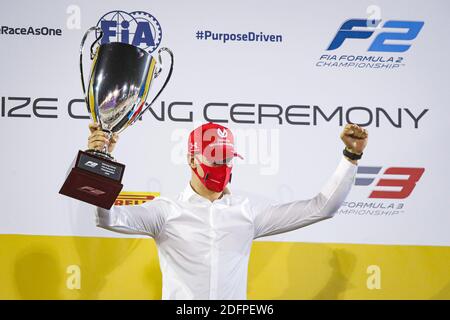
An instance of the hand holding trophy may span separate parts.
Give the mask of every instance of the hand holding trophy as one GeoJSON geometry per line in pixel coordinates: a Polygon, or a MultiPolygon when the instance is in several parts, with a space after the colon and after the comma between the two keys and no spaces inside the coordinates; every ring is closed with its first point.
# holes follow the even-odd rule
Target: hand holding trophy
{"type": "Polygon", "coordinates": [[[89,124],[89,128],[90,134],[88,138],[88,149],[104,150],[103,149],[106,145],[108,149],[107,151],[111,154],[115,147],[115,146],[119,139],[118,133],[113,133],[110,138],[110,135],[102,130],[98,123],[93,122],[89,124]]]}
{"type": "MultiPolygon", "coordinates": [[[[171,78],[174,60],[172,52],[167,48],[161,48],[158,52],[158,61],[143,49],[128,44],[116,42],[105,43],[93,48],[103,35],[101,28],[92,27],[85,32],[80,48],[80,62],[81,82],[87,106],[91,119],[100,129],[106,133],[108,141],[129,126],[135,123],[160,95],[171,78]],[[153,80],[158,77],[162,69],[161,52],[167,52],[171,58],[171,62],[167,76],[161,88],[146,107],[145,103],[153,80]],[[92,31],[97,31],[100,35],[92,44],[90,50],[90,56],[92,63],[87,92],[85,86],[82,61],[84,44],[87,37],[92,31]]],[[[111,208],[123,186],[121,182],[125,167],[122,163],[115,162],[108,150],[109,145],[105,144],[102,150],[90,149],[83,151],[79,151],[72,168],[59,193],[107,209],[111,208]]]]}

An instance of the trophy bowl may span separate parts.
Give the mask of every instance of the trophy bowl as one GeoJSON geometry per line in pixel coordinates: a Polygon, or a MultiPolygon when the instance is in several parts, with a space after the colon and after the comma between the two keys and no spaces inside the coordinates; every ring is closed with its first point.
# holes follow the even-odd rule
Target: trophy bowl
{"type": "MultiPolygon", "coordinates": [[[[96,47],[103,34],[102,30],[97,27],[92,27],[84,34],[80,48],[80,63],[81,83],[88,111],[92,121],[99,124],[99,127],[110,136],[114,133],[119,133],[129,126],[135,123],[154,102],[164,90],[172,75],[174,59],[171,50],[167,48],[160,48],[158,52],[158,61],[151,55],[143,49],[129,44],[117,42],[104,43],[96,47]],[[153,80],[159,76],[162,70],[161,52],[166,52],[170,55],[171,61],[168,73],[160,89],[147,105],[146,102],[153,80]],[[83,67],[83,55],[84,45],[88,35],[95,30],[100,34],[92,44],[90,50],[91,65],[87,90],[85,86],[83,67]]],[[[102,150],[89,149],[79,152],[59,193],[86,202],[108,209],[111,207],[123,186],[121,182],[126,165],[116,162],[108,150],[107,143],[102,150]]]]}

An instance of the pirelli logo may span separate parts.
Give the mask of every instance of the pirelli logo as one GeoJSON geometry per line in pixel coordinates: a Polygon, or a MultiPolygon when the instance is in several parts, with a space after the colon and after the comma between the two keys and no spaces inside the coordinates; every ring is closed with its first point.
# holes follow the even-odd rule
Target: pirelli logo
{"type": "Polygon", "coordinates": [[[119,195],[115,201],[115,205],[137,205],[145,203],[145,202],[153,200],[154,198],[159,196],[161,194],[158,192],[140,192],[128,191],[124,191],[119,194],[119,195]]]}

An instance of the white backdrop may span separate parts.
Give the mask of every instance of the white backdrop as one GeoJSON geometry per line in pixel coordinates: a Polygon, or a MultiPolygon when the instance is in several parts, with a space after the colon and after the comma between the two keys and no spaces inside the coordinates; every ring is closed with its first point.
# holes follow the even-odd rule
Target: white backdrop
{"type": "MultiPolygon", "coordinates": [[[[79,44],[85,31],[107,13],[120,10],[127,13],[142,11],[140,17],[154,16],[161,26],[162,38],[160,45],[170,47],[175,55],[175,68],[172,80],[153,108],[158,116],[164,103],[165,119],[161,122],[148,112],[142,121],[124,132],[114,153],[117,159],[127,165],[124,178],[124,191],[152,191],[170,197],[182,191],[191,174],[185,162],[185,145],[188,132],[205,121],[204,108],[209,103],[223,104],[207,108],[209,117],[227,120],[224,124],[234,131],[240,152],[246,159],[235,164],[231,189],[235,193],[244,193],[259,201],[282,202],[314,196],[332,173],[340,158],[343,146],[338,136],[346,120],[364,124],[370,134],[369,145],[359,166],[381,167],[378,174],[357,176],[375,179],[369,186],[355,185],[336,217],[313,226],[263,240],[286,241],[438,245],[450,245],[449,178],[449,83],[450,22],[447,17],[450,7],[447,1],[318,1],[232,1],[222,2],[200,1],[65,1],[11,1],[0,4],[1,44],[0,128],[1,132],[0,185],[2,203],[0,233],[9,234],[121,236],[95,227],[93,208],[58,194],[68,168],[78,150],[86,148],[89,120],[70,117],[68,106],[72,99],[82,99],[78,67],[79,44]],[[397,190],[401,188],[375,186],[381,178],[404,179],[408,176],[382,175],[389,167],[424,168],[423,174],[407,198],[368,198],[373,190],[397,190]],[[385,44],[410,44],[410,48],[403,52],[376,52],[367,50],[382,32],[407,32],[407,29],[383,28],[384,22],[391,21],[425,22],[413,40],[388,40],[385,44]],[[373,30],[373,34],[367,39],[347,39],[336,50],[326,50],[342,24],[349,19],[380,19],[379,29],[356,28],[361,31],[373,30]],[[357,56],[391,58],[402,63],[393,68],[372,68],[365,66],[317,66],[323,55],[346,59],[357,56]],[[281,41],[219,41],[196,38],[199,31],[226,34],[263,33],[281,41]],[[9,28],[30,28],[61,29],[61,36],[9,34],[9,28]],[[257,117],[260,104],[280,106],[276,107],[261,106],[264,113],[282,112],[281,118],[257,117]],[[188,118],[187,122],[173,121],[166,112],[172,102],[184,102],[171,110],[174,118],[188,118]],[[336,109],[343,114],[343,123],[339,123],[338,114],[326,121],[319,110],[329,118],[336,109]],[[382,214],[366,210],[369,205],[386,207],[382,214]],[[231,106],[239,103],[249,105],[235,107],[234,111],[251,113],[230,115],[231,106]],[[33,111],[33,105],[51,107],[33,111]],[[397,126],[390,122],[380,109],[389,115],[397,126]],[[56,115],[52,118],[39,117],[37,115],[56,115]],[[243,119],[254,123],[241,123],[243,119]]],[[[75,115],[87,115],[85,105],[77,101],[72,110],[75,115]]]]}

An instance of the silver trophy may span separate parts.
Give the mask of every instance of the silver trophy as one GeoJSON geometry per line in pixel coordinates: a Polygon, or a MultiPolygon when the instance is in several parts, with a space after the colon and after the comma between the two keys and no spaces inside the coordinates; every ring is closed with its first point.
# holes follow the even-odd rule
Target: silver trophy
{"type": "MultiPolygon", "coordinates": [[[[91,121],[98,123],[101,129],[109,134],[109,138],[114,133],[119,133],[129,126],[135,123],[160,95],[165,88],[172,75],[174,60],[173,54],[169,48],[159,48],[158,53],[158,61],[146,51],[138,47],[124,43],[114,42],[97,45],[103,34],[100,27],[92,27],[87,30],[82,39],[80,49],[80,70],[82,87],[91,121]],[[170,63],[169,70],[161,88],[147,105],[146,102],[153,80],[160,75],[163,67],[161,53],[166,51],[170,56],[170,63]],[[83,67],[83,54],[85,42],[89,34],[95,30],[99,35],[90,47],[90,57],[92,61],[87,90],[85,85],[83,67]]],[[[115,162],[113,158],[108,152],[108,147],[106,144],[102,151],[94,150],[79,151],[71,171],[59,193],[105,208],[110,208],[122,188],[121,180],[124,172],[125,165],[115,162]]]]}

